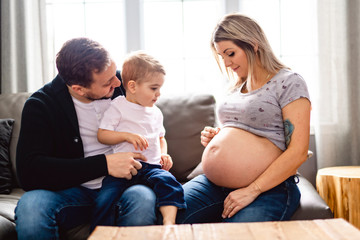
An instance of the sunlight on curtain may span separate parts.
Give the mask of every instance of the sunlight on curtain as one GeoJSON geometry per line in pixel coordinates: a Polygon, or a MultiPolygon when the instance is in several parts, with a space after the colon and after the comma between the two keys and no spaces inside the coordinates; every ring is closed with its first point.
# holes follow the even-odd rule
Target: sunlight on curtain
{"type": "Polygon", "coordinates": [[[360,1],[323,0],[319,0],[318,14],[319,18],[319,85],[318,98],[317,119],[316,124],[319,167],[324,167],[342,165],[360,165],[360,129],[359,125],[360,119],[360,113],[359,108],[360,98],[359,94],[360,90],[359,78],[360,72],[360,52],[359,48],[360,42],[360,32],[359,23],[360,1]]]}

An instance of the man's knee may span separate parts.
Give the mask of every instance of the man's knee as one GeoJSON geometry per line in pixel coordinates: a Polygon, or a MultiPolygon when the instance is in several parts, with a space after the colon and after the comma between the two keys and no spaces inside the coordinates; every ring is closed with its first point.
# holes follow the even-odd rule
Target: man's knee
{"type": "Polygon", "coordinates": [[[51,192],[44,190],[36,190],[32,191],[26,192],[19,201],[15,210],[15,214],[16,220],[22,220],[27,218],[31,218],[33,222],[37,222],[40,220],[36,218],[38,218],[43,216],[43,212],[48,209],[52,209],[48,207],[50,206],[49,205],[52,201],[51,192]]]}
{"type": "Polygon", "coordinates": [[[117,221],[117,225],[122,226],[131,226],[152,225],[156,223],[156,211],[155,206],[156,202],[156,198],[155,194],[150,188],[143,185],[134,185],[126,190],[121,197],[118,204],[119,210],[119,215],[117,221]]]}
{"type": "Polygon", "coordinates": [[[43,239],[44,232],[42,226],[48,224],[52,224],[54,221],[51,212],[52,207],[48,207],[52,200],[50,191],[40,190],[35,190],[27,192],[23,195],[19,201],[15,210],[15,218],[17,234],[18,234],[18,239],[43,239]]]}
{"type": "Polygon", "coordinates": [[[130,187],[124,191],[120,200],[127,201],[131,203],[139,204],[140,205],[146,203],[144,202],[149,202],[150,205],[156,202],[156,198],[155,194],[152,189],[144,185],[135,185],[130,187]]]}

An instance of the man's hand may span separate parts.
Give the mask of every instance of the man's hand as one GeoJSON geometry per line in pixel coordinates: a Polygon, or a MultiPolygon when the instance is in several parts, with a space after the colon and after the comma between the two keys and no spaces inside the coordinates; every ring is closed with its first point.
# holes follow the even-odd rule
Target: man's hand
{"type": "Polygon", "coordinates": [[[125,178],[129,180],[133,177],[132,176],[136,175],[138,172],[137,170],[141,169],[142,167],[141,163],[134,159],[139,159],[145,161],[146,161],[146,159],[142,154],[138,153],[126,152],[124,153],[120,152],[122,153],[118,153],[107,155],[106,154],[106,158],[108,170],[108,174],[114,177],[121,178],[125,178]]]}
{"type": "Polygon", "coordinates": [[[162,169],[167,170],[165,171],[169,171],[172,166],[173,166],[173,162],[171,157],[169,156],[171,155],[166,154],[162,154],[161,157],[160,164],[162,165],[162,169]]]}

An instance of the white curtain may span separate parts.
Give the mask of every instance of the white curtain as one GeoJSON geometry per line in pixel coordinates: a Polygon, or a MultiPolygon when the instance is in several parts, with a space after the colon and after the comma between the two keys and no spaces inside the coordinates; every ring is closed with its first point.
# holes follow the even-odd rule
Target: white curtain
{"type": "Polygon", "coordinates": [[[314,106],[314,113],[316,113],[316,140],[318,155],[318,168],[333,166],[350,165],[360,165],[360,82],[360,16],[360,0],[318,0],[318,19],[319,41],[319,81],[318,106],[314,106]]]}
{"type": "Polygon", "coordinates": [[[46,14],[46,9],[45,0],[1,0],[1,89],[2,93],[28,92],[32,92],[40,88],[47,81],[48,75],[48,70],[46,32],[46,26],[45,22],[46,14]]]}

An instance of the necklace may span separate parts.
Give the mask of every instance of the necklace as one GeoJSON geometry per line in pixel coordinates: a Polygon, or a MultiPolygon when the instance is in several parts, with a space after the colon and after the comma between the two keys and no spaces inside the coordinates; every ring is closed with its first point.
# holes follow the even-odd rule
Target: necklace
{"type": "MultiPolygon", "coordinates": [[[[249,92],[249,88],[247,86],[248,83],[246,82],[243,87],[241,91],[242,92],[244,93],[249,92]]],[[[269,72],[265,79],[265,83],[264,84],[267,82],[271,75],[271,73],[269,72]]]]}
{"type": "Polygon", "coordinates": [[[269,78],[271,74],[270,72],[265,79],[266,83],[269,78]]]}

